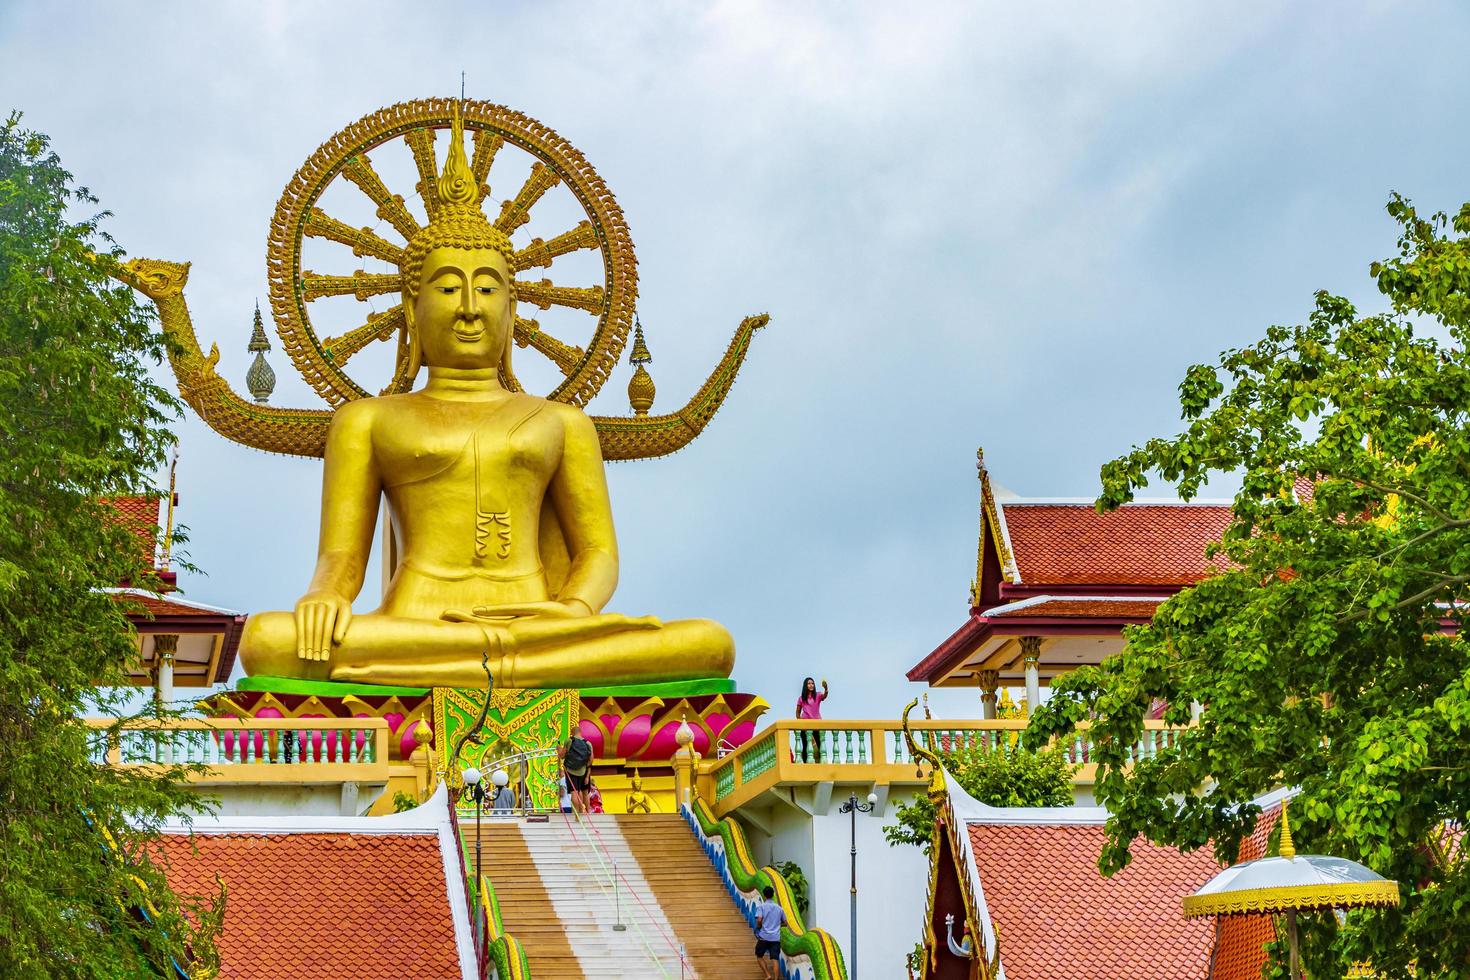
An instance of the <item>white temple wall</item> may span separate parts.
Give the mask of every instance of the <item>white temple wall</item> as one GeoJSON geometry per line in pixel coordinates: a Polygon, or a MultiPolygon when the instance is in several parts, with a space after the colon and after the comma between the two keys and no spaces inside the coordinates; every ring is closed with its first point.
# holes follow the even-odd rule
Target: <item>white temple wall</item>
{"type": "Polygon", "coordinates": [[[383,791],[383,784],[334,783],[321,785],[270,784],[241,784],[215,785],[204,788],[203,793],[218,800],[217,817],[249,816],[362,816],[383,791]]]}

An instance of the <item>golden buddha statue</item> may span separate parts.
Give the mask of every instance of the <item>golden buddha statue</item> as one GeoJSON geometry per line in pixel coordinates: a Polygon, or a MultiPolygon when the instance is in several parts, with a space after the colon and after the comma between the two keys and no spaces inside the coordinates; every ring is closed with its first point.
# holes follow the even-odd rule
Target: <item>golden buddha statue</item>
{"type": "Polygon", "coordinates": [[[248,673],[389,685],[482,687],[487,667],[498,687],[561,688],[730,676],[734,661],[733,639],[721,625],[704,619],[669,622],[602,612],[618,581],[618,553],[597,426],[576,406],[519,392],[510,366],[516,305],[515,254],[509,240],[481,211],[479,183],[466,158],[462,126],[456,111],[447,161],[436,182],[429,222],[410,239],[399,267],[410,380],[427,366],[428,382],[421,390],[358,399],[337,407],[326,436],[319,555],[310,586],[292,611],[251,615],[239,651],[248,673]],[[355,616],[350,607],[363,586],[380,500],[386,498],[397,562],[377,611],[355,616]]]}

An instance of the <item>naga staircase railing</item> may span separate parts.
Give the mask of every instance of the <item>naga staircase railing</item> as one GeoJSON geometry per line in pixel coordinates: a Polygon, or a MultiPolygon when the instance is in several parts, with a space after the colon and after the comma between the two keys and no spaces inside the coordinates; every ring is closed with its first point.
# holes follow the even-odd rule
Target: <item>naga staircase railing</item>
{"type": "Polygon", "coordinates": [[[493,884],[488,876],[480,875],[477,896],[481,914],[477,923],[482,930],[484,957],[494,966],[498,980],[531,980],[531,972],[527,956],[519,940],[505,931],[498,900],[493,884]]]}
{"type": "Polygon", "coordinates": [[[764,887],[774,888],[775,899],[785,913],[787,924],[781,931],[781,969],[783,977],[800,977],[806,980],[846,980],[847,974],[841,952],[835,940],[824,930],[806,928],[786,880],[772,867],[756,867],[742,828],[732,818],[717,819],[707,803],[696,796],[693,802],[682,807],[681,812],[750,925],[754,928],[756,907],[764,887]]]}

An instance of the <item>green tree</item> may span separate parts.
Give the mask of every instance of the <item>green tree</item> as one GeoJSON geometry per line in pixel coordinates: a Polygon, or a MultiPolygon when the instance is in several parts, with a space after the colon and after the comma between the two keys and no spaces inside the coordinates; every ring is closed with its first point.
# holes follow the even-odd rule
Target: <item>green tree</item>
{"type": "Polygon", "coordinates": [[[775,865],[776,870],[785,880],[790,890],[797,911],[805,917],[809,907],[809,883],[804,872],[796,862],[790,861],[784,861],[775,865]]]}
{"type": "Polygon", "coordinates": [[[173,963],[211,963],[219,904],[179,901],[147,854],[151,833],[164,818],[199,806],[176,769],[151,777],[98,767],[91,759],[83,715],[122,708],[123,698],[97,685],[123,685],[135,645],[123,605],[103,590],[124,581],[148,585],[152,571],[133,534],[99,498],[145,492],[172,442],[165,424],[178,413],[175,400],[148,375],[163,350],[161,336],[130,292],[107,279],[120,254],[98,225],[106,214],[75,218],[97,203],[63,168],[44,136],[21,129],[18,113],[0,126],[0,443],[0,743],[0,975],[7,977],[173,975],[173,963]]]}
{"type": "MultiPolygon", "coordinates": [[[[1077,767],[1068,762],[1061,749],[1046,749],[1039,751],[1005,751],[977,745],[950,749],[938,753],[947,772],[974,798],[990,806],[1021,807],[1067,806],[1073,803],[1072,776],[1077,767]]],[[[904,844],[918,845],[929,855],[937,813],[934,803],[923,793],[911,801],[898,803],[895,812],[896,823],[882,828],[890,846],[904,844]]]]}
{"type": "Polygon", "coordinates": [[[1125,865],[1135,838],[1192,849],[1213,842],[1219,858],[1230,861],[1256,813],[1246,802],[1280,784],[1302,788],[1291,809],[1297,850],[1348,856],[1401,883],[1401,909],[1311,917],[1303,951],[1312,976],[1343,976],[1352,962],[1366,960],[1386,977],[1470,977],[1470,861],[1459,829],[1470,815],[1470,667],[1462,625],[1470,581],[1470,204],[1455,216],[1422,217],[1398,195],[1387,207],[1401,229],[1396,256],[1369,269],[1388,302],[1384,313],[1362,316],[1343,298],[1320,292],[1306,324],[1268,329],[1260,341],[1188,370],[1180,389],[1185,431],[1170,439],[1156,439],[1103,466],[1100,511],[1121,506],[1156,473],[1191,498],[1215,474],[1240,478],[1231,523],[1214,553],[1221,573],[1163,603],[1150,624],[1129,629],[1125,652],[1059,680],[1025,735],[1035,745],[1093,718],[1098,799],[1111,810],[1101,868],[1109,873],[1125,865]],[[1168,721],[1186,723],[1193,702],[1204,706],[1200,722],[1173,746],[1130,767],[1127,755],[1155,698],[1169,702],[1168,721]]]}

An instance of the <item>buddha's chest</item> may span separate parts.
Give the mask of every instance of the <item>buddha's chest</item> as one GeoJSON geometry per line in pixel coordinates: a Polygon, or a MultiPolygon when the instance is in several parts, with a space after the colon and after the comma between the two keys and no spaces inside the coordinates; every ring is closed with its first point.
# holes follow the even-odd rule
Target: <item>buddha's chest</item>
{"type": "Polygon", "coordinates": [[[498,405],[433,402],[427,399],[381,420],[374,433],[375,451],[383,486],[391,487],[429,482],[446,494],[484,492],[496,487],[496,493],[539,497],[559,463],[562,447],[561,431],[535,400],[519,399],[498,405]]]}

